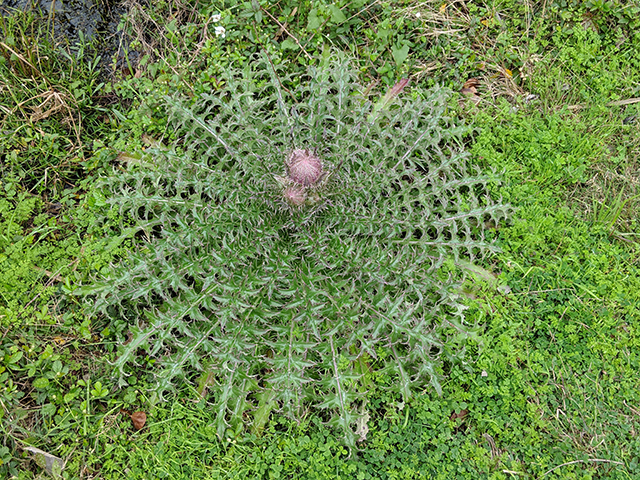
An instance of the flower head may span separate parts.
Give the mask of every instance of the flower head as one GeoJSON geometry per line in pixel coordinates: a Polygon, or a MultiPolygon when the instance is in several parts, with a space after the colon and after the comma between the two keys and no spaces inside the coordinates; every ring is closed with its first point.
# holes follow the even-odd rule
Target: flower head
{"type": "Polygon", "coordinates": [[[217,26],[216,28],[215,26],[214,32],[217,37],[220,37],[225,38],[226,34],[226,29],[222,26],[217,26]]]}
{"type": "Polygon", "coordinates": [[[283,196],[286,202],[293,207],[299,207],[303,206],[306,200],[306,193],[303,187],[295,185],[291,185],[284,189],[283,196]]]}
{"type": "Polygon", "coordinates": [[[215,23],[220,21],[221,19],[221,14],[215,14],[211,16],[211,21],[215,23]]]}
{"type": "Polygon", "coordinates": [[[321,160],[312,151],[305,149],[295,149],[290,154],[287,163],[290,179],[296,183],[305,186],[309,186],[317,184],[322,177],[323,169],[321,160]]]}

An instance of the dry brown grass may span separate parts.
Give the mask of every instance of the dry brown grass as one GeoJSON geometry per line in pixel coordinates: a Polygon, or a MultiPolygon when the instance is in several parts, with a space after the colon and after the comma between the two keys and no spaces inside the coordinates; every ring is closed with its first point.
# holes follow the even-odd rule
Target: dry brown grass
{"type": "MultiPolygon", "coordinates": [[[[163,12],[157,12],[153,15],[149,13],[149,7],[136,0],[126,0],[124,5],[128,12],[126,17],[127,31],[131,32],[133,37],[133,44],[140,44],[139,50],[142,55],[148,55],[151,62],[160,60],[177,75],[184,76],[202,56],[202,50],[208,40],[215,36],[211,27],[213,22],[211,18],[206,18],[197,11],[197,2],[190,3],[177,0],[170,1],[164,8],[163,12]],[[196,42],[194,47],[193,39],[187,40],[184,36],[173,34],[182,28],[195,23],[198,27],[196,42]],[[168,61],[170,56],[181,59],[179,67],[172,65],[176,62],[168,61]]],[[[142,66],[135,60],[130,67],[136,70],[130,74],[139,76],[142,66]]],[[[123,44],[120,49],[125,49],[123,44]]]]}

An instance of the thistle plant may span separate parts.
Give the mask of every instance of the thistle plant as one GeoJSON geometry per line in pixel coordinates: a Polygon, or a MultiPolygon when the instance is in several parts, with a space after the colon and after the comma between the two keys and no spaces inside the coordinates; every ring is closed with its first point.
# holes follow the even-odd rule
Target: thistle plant
{"type": "Polygon", "coordinates": [[[114,321],[128,321],[128,340],[122,342],[115,365],[123,385],[133,367],[153,369],[158,399],[182,383],[200,381],[199,390],[214,406],[219,436],[250,419],[259,430],[273,410],[297,419],[310,407],[343,431],[345,442],[352,446],[357,439],[356,426],[364,410],[371,372],[384,372],[396,393],[406,401],[430,385],[439,392],[443,361],[460,357],[460,343],[454,340],[467,331],[463,306],[450,267],[458,258],[471,261],[495,250],[486,229],[503,221],[509,209],[492,201],[487,194],[488,177],[470,166],[459,137],[466,130],[447,117],[447,92],[438,89],[425,93],[423,98],[383,98],[384,105],[369,100],[346,59],[327,61],[303,78],[287,76],[262,57],[243,72],[229,72],[220,91],[191,98],[166,98],[174,143],[170,149],[152,151],[150,160],[103,181],[103,202],[117,210],[144,242],[106,276],[80,291],[91,298],[93,312],[102,312],[114,321]]]}

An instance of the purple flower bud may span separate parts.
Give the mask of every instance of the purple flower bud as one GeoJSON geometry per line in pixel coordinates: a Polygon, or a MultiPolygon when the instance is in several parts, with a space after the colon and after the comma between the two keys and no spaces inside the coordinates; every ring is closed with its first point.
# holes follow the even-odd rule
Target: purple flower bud
{"type": "Polygon", "coordinates": [[[322,177],[323,169],[321,160],[314,153],[309,150],[304,149],[295,149],[290,154],[287,162],[287,166],[289,171],[289,176],[292,181],[303,186],[309,186],[317,184],[322,177]]]}
{"type": "Polygon", "coordinates": [[[306,198],[306,193],[303,187],[295,185],[291,185],[284,190],[283,195],[285,200],[289,205],[297,207],[304,205],[306,198]]]}

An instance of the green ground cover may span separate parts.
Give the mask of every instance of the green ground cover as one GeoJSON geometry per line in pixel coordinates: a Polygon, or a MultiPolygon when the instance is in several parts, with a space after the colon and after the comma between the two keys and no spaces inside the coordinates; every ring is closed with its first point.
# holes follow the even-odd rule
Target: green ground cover
{"type": "Polygon", "coordinates": [[[0,22],[0,156],[2,172],[0,202],[0,476],[28,479],[48,476],[24,447],[33,446],[65,460],[62,478],[428,478],[631,479],[640,477],[640,229],[636,213],[640,204],[640,101],[640,8],[631,2],[589,1],[477,2],[167,2],[151,7],[133,2],[131,15],[122,25],[143,55],[106,74],[92,46],[74,48],[52,41],[40,22],[22,14],[0,22]],[[121,387],[112,366],[127,336],[128,324],[103,315],[90,315],[76,292],[144,242],[139,236],[124,237],[132,218],[115,210],[105,213],[99,180],[130,168],[145,168],[150,149],[174,143],[163,95],[191,97],[224,91],[224,72],[246,67],[253,53],[267,52],[272,63],[295,78],[285,86],[294,91],[309,66],[318,65],[333,49],[344,51],[354,59],[360,82],[377,98],[403,77],[413,80],[402,96],[417,99],[436,84],[452,89],[446,112],[472,128],[461,138],[474,164],[502,179],[486,185],[492,197],[514,207],[509,221],[489,230],[502,251],[473,264],[447,261],[441,270],[456,277],[467,269],[461,292],[472,335],[455,347],[465,351],[461,361],[442,362],[441,396],[427,384],[408,402],[392,388],[398,379],[381,369],[366,375],[367,437],[350,449],[317,409],[309,408],[294,421],[272,411],[263,431],[252,431],[253,414],[219,437],[216,415],[195,374],[187,374],[180,387],[163,402],[151,402],[156,358],[140,353],[136,373],[121,387]],[[145,411],[146,426],[136,431],[128,414],[145,411]]]}

